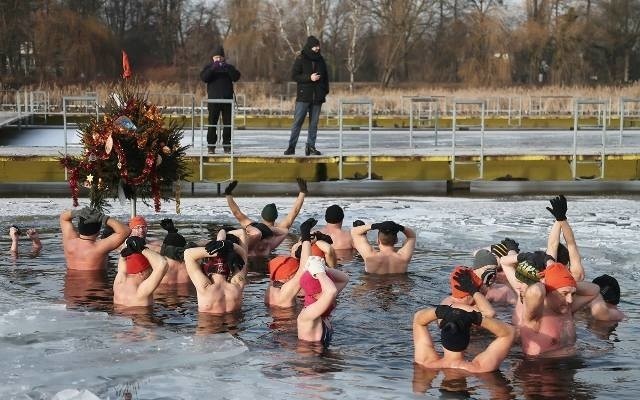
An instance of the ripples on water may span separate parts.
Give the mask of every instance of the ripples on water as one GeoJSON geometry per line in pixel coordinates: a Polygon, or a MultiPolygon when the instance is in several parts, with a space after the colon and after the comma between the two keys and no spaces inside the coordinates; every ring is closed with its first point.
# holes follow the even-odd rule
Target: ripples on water
{"type": "MultiPolygon", "coordinates": [[[[191,285],[158,289],[153,312],[123,312],[113,308],[111,284],[116,272],[114,256],[106,273],[65,273],[56,214],[43,212],[11,211],[11,201],[0,208],[0,223],[38,227],[45,248],[39,257],[29,258],[25,239],[21,244],[24,255],[17,259],[4,254],[0,274],[0,357],[8,362],[1,370],[7,381],[0,398],[22,395],[47,398],[63,388],[86,388],[104,398],[174,398],[214,397],[227,398],[283,397],[358,398],[370,397],[397,398],[426,395],[430,397],[515,398],[624,398],[640,388],[635,382],[638,360],[637,258],[640,221],[637,202],[626,199],[570,199],[570,220],[579,242],[589,278],[605,272],[617,276],[623,289],[622,308],[631,319],[616,325],[596,323],[583,314],[576,315],[578,356],[557,360],[528,360],[516,345],[498,373],[469,375],[459,371],[430,371],[413,365],[411,322],[415,310],[438,303],[448,292],[448,273],[454,265],[471,263],[470,251],[509,236],[517,239],[525,250],[544,247],[550,222],[541,199],[498,200],[418,199],[343,200],[349,221],[358,218],[379,220],[392,218],[418,228],[418,246],[408,274],[388,277],[366,275],[360,258],[343,261],[340,267],[351,276],[332,318],[335,331],[330,349],[298,344],[296,333],[296,310],[270,310],[264,306],[264,291],[268,282],[265,260],[252,260],[242,312],[224,316],[198,315],[195,291],[191,285]]],[[[196,200],[186,201],[184,214],[175,218],[181,231],[189,240],[216,230],[219,226],[202,223],[201,211],[217,216],[205,218],[223,224],[232,222],[224,204],[217,200],[211,208],[196,200]]],[[[67,203],[43,200],[27,200],[33,206],[61,210],[67,203]]],[[[469,351],[480,352],[492,339],[480,331],[469,351]]],[[[325,208],[324,202],[309,200],[298,220],[314,215],[311,210],[325,208]]],[[[257,215],[266,200],[239,200],[257,215]]],[[[157,222],[165,216],[151,216],[150,236],[161,235],[157,222]]],[[[510,321],[511,307],[497,306],[498,316],[510,321]]],[[[292,235],[276,252],[285,252],[295,239],[292,235]]],[[[10,247],[6,231],[0,241],[1,248],[10,247]]]]}

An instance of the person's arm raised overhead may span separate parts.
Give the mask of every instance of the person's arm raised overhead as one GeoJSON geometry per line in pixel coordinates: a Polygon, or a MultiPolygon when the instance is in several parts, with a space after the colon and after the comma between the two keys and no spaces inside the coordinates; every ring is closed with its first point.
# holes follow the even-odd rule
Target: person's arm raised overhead
{"type": "Polygon", "coordinates": [[[402,246],[397,253],[399,254],[409,262],[411,259],[415,250],[416,243],[417,241],[417,237],[415,231],[409,227],[403,226],[401,231],[404,234],[406,238],[402,246]]]}
{"type": "Polygon", "coordinates": [[[414,315],[413,322],[414,361],[415,362],[421,364],[427,364],[439,360],[440,358],[437,352],[435,351],[432,338],[428,330],[428,325],[438,319],[435,308],[428,308],[417,311],[414,315]]]}
{"type": "MultiPolygon", "coordinates": [[[[375,254],[375,250],[373,248],[369,243],[366,235],[368,231],[372,229],[372,224],[361,225],[355,226],[351,230],[351,234],[353,241],[354,247],[360,254],[365,259],[375,254]]],[[[354,225],[357,223],[354,220],[354,225]]]]}
{"type": "Polygon", "coordinates": [[[125,241],[130,234],[131,230],[128,226],[122,223],[114,218],[111,218],[107,215],[101,213],[100,216],[103,226],[109,226],[113,230],[113,234],[104,239],[97,242],[97,246],[106,252],[114,250],[120,247],[125,241]]]}
{"type": "Polygon", "coordinates": [[[297,197],[291,209],[287,215],[285,219],[278,223],[277,224],[278,227],[283,228],[289,230],[295,220],[300,212],[304,202],[306,196],[308,192],[307,187],[307,182],[301,178],[296,178],[299,188],[299,192],[297,197]]]}
{"type": "Polygon", "coordinates": [[[472,372],[489,372],[497,370],[502,362],[508,354],[515,338],[516,329],[511,325],[495,318],[483,316],[479,324],[477,318],[474,323],[484,328],[497,337],[488,345],[484,351],[476,355],[472,361],[477,370],[472,372]]]}
{"type": "Polygon", "coordinates": [[[151,275],[140,284],[137,291],[137,295],[142,298],[150,296],[160,284],[168,269],[168,263],[167,259],[154,251],[147,248],[144,248],[141,252],[142,255],[146,257],[150,264],[152,269],[151,275]]]}
{"type": "Polygon", "coordinates": [[[236,219],[241,225],[244,228],[253,222],[246,216],[241,210],[235,201],[233,197],[232,193],[239,181],[234,180],[226,187],[224,191],[225,197],[231,212],[236,219]]]}

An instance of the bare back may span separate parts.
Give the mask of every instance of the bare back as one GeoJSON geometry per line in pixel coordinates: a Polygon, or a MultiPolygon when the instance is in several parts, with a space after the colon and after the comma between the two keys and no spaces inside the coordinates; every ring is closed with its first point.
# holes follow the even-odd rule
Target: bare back
{"type": "Polygon", "coordinates": [[[353,243],[350,231],[346,231],[342,229],[338,224],[328,224],[320,230],[323,233],[328,234],[331,238],[333,242],[332,247],[333,245],[334,250],[351,250],[353,247],[353,243]]]}
{"type": "Polygon", "coordinates": [[[126,307],[144,307],[153,305],[153,293],[145,296],[140,296],[138,289],[144,280],[143,274],[127,275],[124,279],[115,279],[113,287],[113,298],[114,304],[126,307]]]}
{"type": "Polygon", "coordinates": [[[63,241],[63,245],[65,258],[68,269],[77,270],[98,270],[106,268],[106,258],[109,252],[102,247],[98,246],[95,240],[83,239],[78,237],[63,241]]]}
{"type": "Polygon", "coordinates": [[[161,285],[169,285],[189,283],[191,282],[184,263],[179,261],[167,258],[168,264],[168,269],[162,281],[161,280],[161,285]]]}
{"type": "Polygon", "coordinates": [[[406,273],[408,268],[409,263],[406,258],[392,251],[378,251],[370,255],[364,259],[365,267],[365,272],[376,274],[393,274],[406,273]]]}

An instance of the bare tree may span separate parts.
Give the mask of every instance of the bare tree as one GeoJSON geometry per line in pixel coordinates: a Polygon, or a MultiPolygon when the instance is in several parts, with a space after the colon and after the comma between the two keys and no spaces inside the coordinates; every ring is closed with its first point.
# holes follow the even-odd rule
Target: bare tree
{"type": "Polygon", "coordinates": [[[349,9],[348,16],[347,54],[346,61],[346,68],[349,73],[349,88],[351,93],[353,93],[355,75],[362,64],[364,60],[364,56],[366,48],[359,43],[364,35],[364,8],[360,0],[348,0],[349,9]]]}

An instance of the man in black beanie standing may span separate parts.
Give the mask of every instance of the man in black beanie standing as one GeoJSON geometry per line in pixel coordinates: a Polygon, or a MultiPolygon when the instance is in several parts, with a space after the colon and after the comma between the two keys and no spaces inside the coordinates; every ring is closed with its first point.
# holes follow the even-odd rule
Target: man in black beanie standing
{"type": "Polygon", "coordinates": [[[322,103],[326,102],[326,96],[329,92],[329,82],[326,64],[320,52],[320,42],[315,36],[309,36],[304,47],[296,58],[292,70],[292,78],[297,84],[297,92],[293,124],[288,146],[283,155],[295,155],[295,150],[301,128],[306,115],[309,114],[309,120],[308,135],[305,150],[305,155],[322,155],[315,147],[319,119],[322,103]]]}
{"type": "MultiPolygon", "coordinates": [[[[207,91],[209,99],[233,99],[234,95],[233,83],[240,79],[241,74],[233,65],[226,63],[224,49],[222,46],[218,46],[214,51],[211,62],[204,66],[200,74],[201,80],[207,83],[207,91]]],[[[225,103],[208,103],[208,121],[209,125],[207,134],[208,154],[214,154],[217,137],[216,125],[222,112],[223,127],[223,145],[225,153],[231,153],[231,104],[225,103]]]]}

